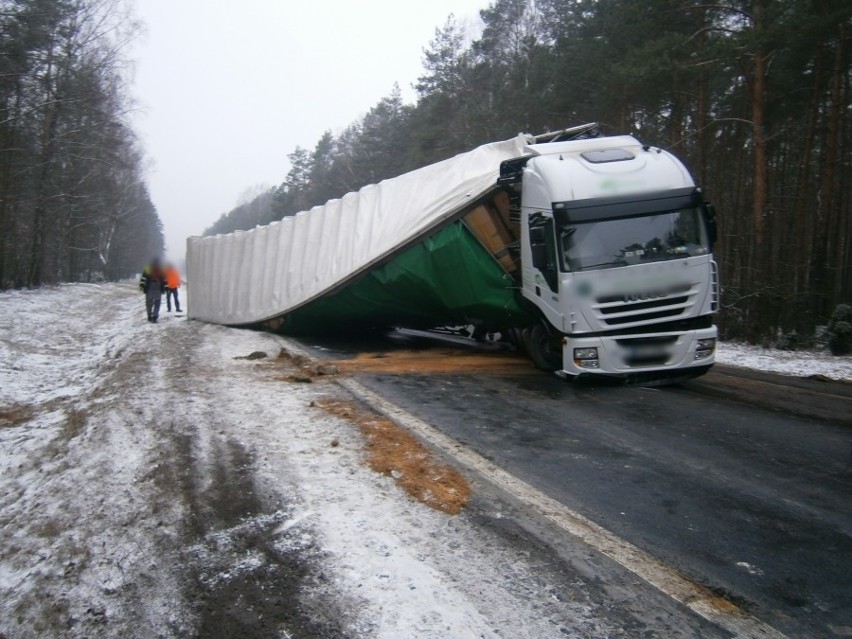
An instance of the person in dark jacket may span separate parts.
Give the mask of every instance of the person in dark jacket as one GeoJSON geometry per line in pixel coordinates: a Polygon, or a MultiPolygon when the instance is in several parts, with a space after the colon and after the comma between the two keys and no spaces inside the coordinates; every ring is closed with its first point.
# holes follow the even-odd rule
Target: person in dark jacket
{"type": "Polygon", "coordinates": [[[143,271],[139,284],[140,290],[146,295],[146,309],[149,322],[156,323],[158,319],[161,302],[161,298],[166,289],[166,277],[159,260],[155,257],[143,271]]]}

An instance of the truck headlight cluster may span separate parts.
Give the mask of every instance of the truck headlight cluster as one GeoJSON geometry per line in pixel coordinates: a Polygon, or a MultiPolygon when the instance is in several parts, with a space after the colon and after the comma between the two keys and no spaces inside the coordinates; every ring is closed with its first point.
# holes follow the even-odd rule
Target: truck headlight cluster
{"type": "Polygon", "coordinates": [[[704,359],[711,356],[715,350],[716,340],[715,338],[706,338],[697,340],[696,348],[694,358],[696,360],[704,359]]]}
{"type": "Polygon", "coordinates": [[[580,368],[597,369],[600,367],[597,348],[574,348],[574,364],[580,368]]]}

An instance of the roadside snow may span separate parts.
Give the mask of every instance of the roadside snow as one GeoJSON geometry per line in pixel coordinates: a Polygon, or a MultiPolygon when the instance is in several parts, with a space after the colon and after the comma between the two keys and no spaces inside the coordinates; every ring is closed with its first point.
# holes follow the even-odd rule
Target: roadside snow
{"type": "Polygon", "coordinates": [[[833,356],[827,352],[801,350],[789,351],[765,348],[733,342],[720,342],[717,347],[716,362],[722,364],[731,366],[800,377],[807,377],[818,375],[837,380],[852,380],[852,356],[833,356]]]}
{"type": "Polygon", "coordinates": [[[135,625],[156,623],[178,630],[188,628],[173,615],[174,603],[182,599],[176,574],[157,563],[160,548],[152,532],[157,520],[149,521],[153,501],[142,497],[143,478],[150,469],[148,455],[158,447],[156,433],[136,425],[145,418],[145,407],[137,405],[140,389],[126,383],[140,373],[139,361],[128,357],[132,343],[139,338],[139,318],[143,316],[132,284],[110,287],[77,284],[36,291],[11,292],[0,295],[0,409],[23,406],[33,417],[22,423],[10,422],[0,432],[0,633],[10,638],[24,636],[82,636],[98,632],[108,619],[126,619],[113,630],[128,633],[135,625]],[[124,384],[116,374],[127,364],[124,384]]]}
{"type": "Polygon", "coordinates": [[[0,294],[0,377],[0,404],[43,402],[54,399],[67,399],[77,396],[93,383],[103,362],[118,356],[131,337],[129,327],[138,323],[138,308],[125,305],[119,308],[104,303],[103,286],[92,284],[67,284],[52,289],[13,291],[0,294]]]}
{"type": "Polygon", "coordinates": [[[363,460],[364,441],[356,426],[310,406],[318,397],[346,398],[344,391],[332,383],[293,384],[271,360],[234,360],[259,349],[275,357],[283,341],[274,335],[202,324],[165,314],[159,325],[146,323],[141,296],[131,282],[118,285],[72,285],[43,290],[0,294],[0,412],[0,503],[0,637],[185,637],[270,636],[390,638],[616,636],[623,624],[616,601],[598,601],[579,586],[565,591],[562,564],[544,565],[515,541],[488,530],[471,515],[447,516],[410,499],[391,479],[369,471],[363,460]]]}

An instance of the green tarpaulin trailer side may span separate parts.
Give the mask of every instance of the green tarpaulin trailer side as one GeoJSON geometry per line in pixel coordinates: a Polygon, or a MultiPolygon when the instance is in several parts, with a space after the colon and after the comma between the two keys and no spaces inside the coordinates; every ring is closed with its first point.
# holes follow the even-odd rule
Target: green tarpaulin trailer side
{"type": "Polygon", "coordinates": [[[301,334],[362,328],[400,326],[423,328],[457,324],[477,324],[492,330],[529,324],[532,318],[520,305],[515,281],[473,235],[461,220],[457,220],[383,264],[373,269],[341,290],[311,302],[268,324],[280,331],[291,334],[301,334]]]}

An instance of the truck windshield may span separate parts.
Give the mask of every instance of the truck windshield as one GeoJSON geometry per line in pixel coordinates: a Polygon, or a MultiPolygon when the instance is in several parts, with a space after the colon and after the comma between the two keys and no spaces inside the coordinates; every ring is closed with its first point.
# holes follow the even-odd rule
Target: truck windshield
{"type": "Polygon", "coordinates": [[[708,238],[699,207],[650,214],[639,217],[594,221],[561,225],[557,231],[563,271],[578,271],[609,268],[692,257],[709,253],[708,238]]]}

